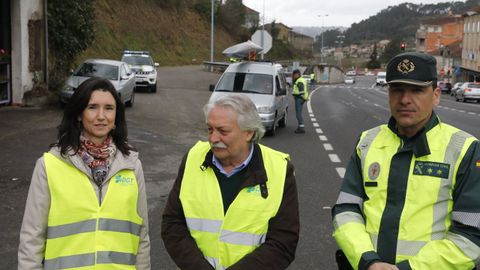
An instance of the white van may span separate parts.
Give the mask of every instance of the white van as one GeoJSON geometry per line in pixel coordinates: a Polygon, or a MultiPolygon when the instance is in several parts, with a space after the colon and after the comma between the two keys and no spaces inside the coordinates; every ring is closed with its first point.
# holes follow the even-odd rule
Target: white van
{"type": "Polygon", "coordinates": [[[379,72],[377,73],[376,82],[377,87],[378,85],[383,86],[387,85],[386,80],[386,72],[379,72]]]}
{"type": "Polygon", "coordinates": [[[230,64],[215,86],[210,85],[210,91],[213,91],[209,101],[214,100],[231,93],[239,93],[244,94],[250,98],[256,106],[262,122],[269,135],[275,135],[277,126],[285,128],[288,109],[288,85],[281,65],[269,62],[258,62],[248,61],[230,64]]]}

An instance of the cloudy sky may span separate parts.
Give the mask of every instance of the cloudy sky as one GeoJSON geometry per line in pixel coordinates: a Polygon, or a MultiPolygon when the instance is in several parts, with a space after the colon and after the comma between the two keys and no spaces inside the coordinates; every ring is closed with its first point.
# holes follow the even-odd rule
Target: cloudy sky
{"type": "MultiPolygon", "coordinates": [[[[383,0],[313,0],[265,0],[265,20],[267,23],[273,20],[284,23],[289,26],[322,26],[322,20],[325,26],[343,26],[348,27],[353,23],[357,23],[369,17],[390,6],[397,5],[407,1],[383,0]],[[325,17],[320,17],[317,15],[324,15],[329,14],[325,17]]],[[[263,10],[263,0],[242,0],[245,5],[261,13],[260,16],[262,16],[263,10]]],[[[445,2],[451,1],[425,0],[411,0],[407,2],[419,4],[422,3],[427,4],[445,2]]]]}

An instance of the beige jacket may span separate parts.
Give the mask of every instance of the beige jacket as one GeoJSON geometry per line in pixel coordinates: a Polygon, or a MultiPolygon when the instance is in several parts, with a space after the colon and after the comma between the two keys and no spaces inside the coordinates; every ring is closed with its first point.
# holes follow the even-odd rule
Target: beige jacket
{"type": "MultiPolygon", "coordinates": [[[[46,174],[44,158],[42,157],[37,160],[34,170],[27,199],[23,221],[20,233],[20,241],[18,253],[18,270],[28,270],[43,269],[42,262],[44,258],[44,253],[46,238],[48,216],[50,205],[50,196],[46,174]]],[[[140,242],[137,257],[136,268],[140,270],[148,270],[151,268],[150,261],[150,242],[148,232],[148,212],[144,176],[142,166],[137,154],[139,153],[131,151],[129,156],[125,156],[118,150],[112,164],[107,179],[111,178],[119,171],[123,169],[129,169],[134,170],[138,183],[138,213],[144,222],[141,228],[140,235],[140,242]]],[[[97,195],[97,200],[99,197],[99,188],[93,181],[90,168],[87,167],[78,155],[62,157],[58,148],[51,148],[50,153],[73,165],[83,173],[88,176],[97,195]]],[[[102,187],[102,195],[100,199],[102,201],[108,189],[109,180],[107,180],[102,187]]]]}

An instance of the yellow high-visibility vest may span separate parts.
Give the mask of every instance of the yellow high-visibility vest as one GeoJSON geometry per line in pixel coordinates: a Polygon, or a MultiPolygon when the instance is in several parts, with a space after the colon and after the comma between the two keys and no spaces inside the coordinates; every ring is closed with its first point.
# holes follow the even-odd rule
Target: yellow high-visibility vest
{"type": "Polygon", "coordinates": [[[72,165],[65,162],[50,153],[45,153],[44,157],[49,190],[51,198],[48,220],[47,240],[46,241],[44,269],[116,269],[120,270],[135,269],[136,257],[138,251],[140,231],[143,220],[137,213],[138,185],[134,172],[130,170],[122,170],[110,179],[108,189],[104,196],[103,202],[99,206],[99,201],[88,177],[72,165]]]}
{"type": "Polygon", "coordinates": [[[297,96],[302,96],[304,100],[308,100],[308,95],[309,97],[308,90],[308,86],[304,78],[300,76],[295,82],[293,86],[293,88],[292,95],[297,96]],[[304,92],[300,92],[298,85],[299,83],[303,83],[304,88],[304,92]]]}
{"type": "Polygon", "coordinates": [[[206,168],[202,166],[206,155],[211,148],[208,142],[198,142],[188,153],[180,191],[180,198],[188,227],[191,235],[204,256],[215,269],[225,269],[236,263],[246,255],[252,252],[265,241],[269,220],[277,214],[283,197],[288,155],[260,145],[267,178],[268,197],[264,198],[261,194],[261,189],[259,185],[242,189],[224,214],[222,196],[218,181],[212,168],[206,168]]]}
{"type": "MultiPolygon", "coordinates": [[[[472,269],[474,265],[469,246],[470,241],[462,236],[452,234],[448,232],[451,224],[451,213],[453,204],[452,193],[455,186],[457,173],[459,165],[471,144],[475,141],[474,137],[456,128],[444,123],[440,123],[426,133],[427,140],[431,154],[420,157],[412,156],[406,189],[405,202],[401,215],[397,241],[396,263],[407,260],[418,255],[421,249],[427,245],[438,245],[439,250],[447,247],[450,251],[449,264],[467,266],[459,269],[472,269]]],[[[334,217],[334,236],[339,245],[349,246],[349,236],[353,234],[358,235],[356,247],[344,248],[343,250],[352,265],[356,269],[363,253],[377,250],[379,232],[381,225],[382,217],[387,201],[387,193],[392,157],[397,153],[403,142],[385,124],[363,133],[357,145],[357,153],[361,160],[363,184],[367,200],[362,202],[364,219],[359,213],[351,212],[344,212],[334,217]]],[[[422,252],[422,258],[411,263],[412,269],[425,269],[417,263],[423,259],[428,260],[429,256],[428,252],[422,252]]],[[[341,194],[337,202],[346,203],[357,199],[347,194],[341,194]]],[[[439,261],[435,263],[438,269],[450,269],[439,261]]]]}

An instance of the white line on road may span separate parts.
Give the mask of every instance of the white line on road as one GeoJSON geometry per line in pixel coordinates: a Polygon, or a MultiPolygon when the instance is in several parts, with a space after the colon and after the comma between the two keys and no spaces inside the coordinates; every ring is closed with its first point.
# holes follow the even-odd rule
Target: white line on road
{"type": "Polygon", "coordinates": [[[316,122],[317,121],[316,118],[311,118],[312,123],[313,122],[316,122]]]}
{"type": "Polygon", "coordinates": [[[330,157],[331,162],[335,163],[339,163],[341,162],[340,159],[337,154],[329,154],[329,159],[330,157]]]}
{"type": "Polygon", "coordinates": [[[331,207],[329,206],[323,206],[322,209],[325,210],[331,210],[331,207]]]}
{"type": "Polygon", "coordinates": [[[310,95],[309,99],[307,103],[307,108],[309,113],[312,114],[313,114],[313,111],[311,105],[311,101],[314,94],[318,88],[314,90],[313,90],[310,95]]]}
{"type": "Polygon", "coordinates": [[[316,131],[318,134],[323,134],[323,130],[321,128],[317,128],[316,131]]]}
{"type": "Polygon", "coordinates": [[[346,169],[342,167],[337,167],[336,170],[341,179],[342,179],[344,178],[346,169]]]}
{"type": "Polygon", "coordinates": [[[321,141],[328,141],[327,137],[323,135],[320,135],[319,138],[321,141]]]}
{"type": "Polygon", "coordinates": [[[313,123],[314,128],[315,127],[319,127],[319,124],[317,123],[313,123]]]}
{"type": "Polygon", "coordinates": [[[333,150],[333,146],[331,144],[327,143],[323,144],[323,146],[324,147],[326,151],[332,151],[333,150]]]}

